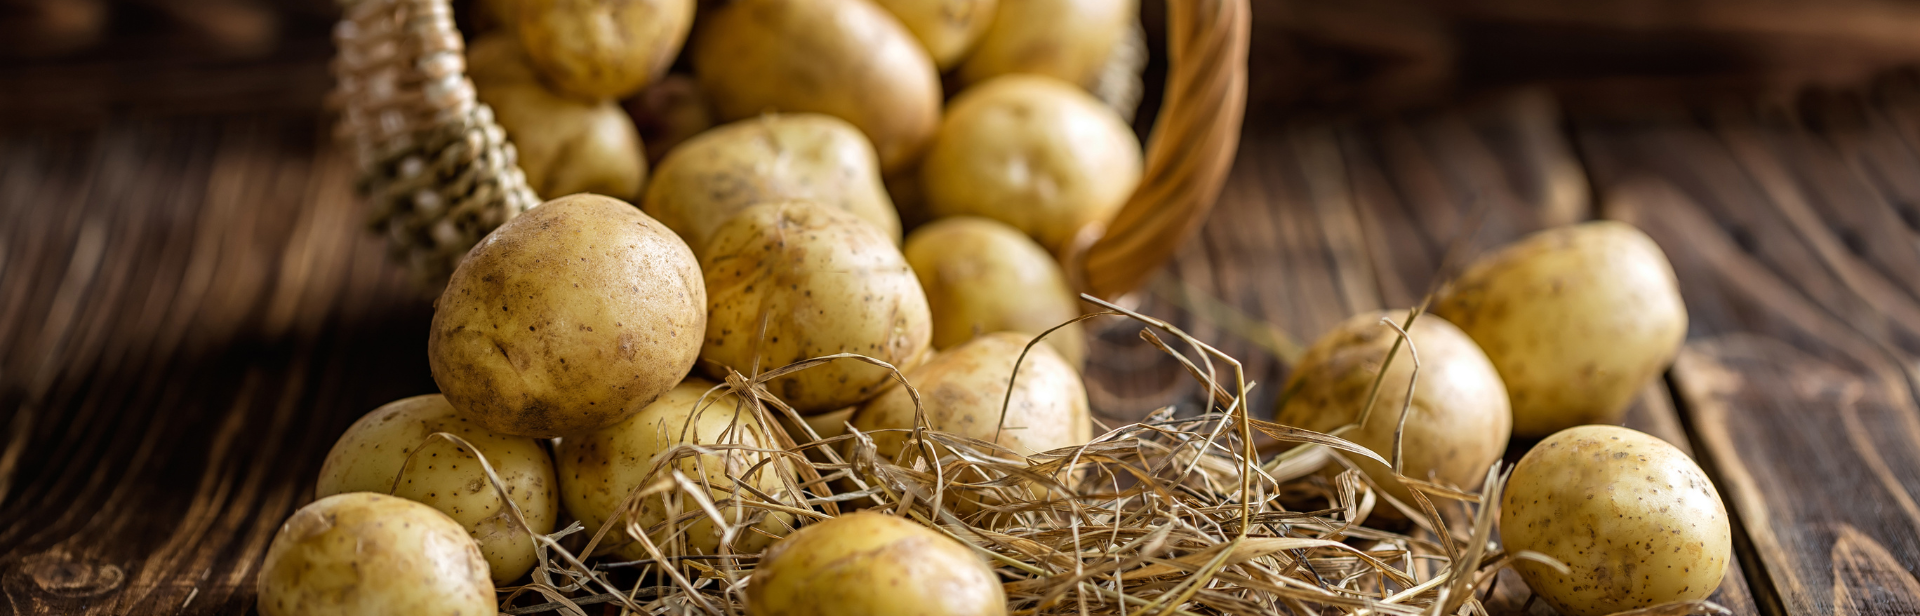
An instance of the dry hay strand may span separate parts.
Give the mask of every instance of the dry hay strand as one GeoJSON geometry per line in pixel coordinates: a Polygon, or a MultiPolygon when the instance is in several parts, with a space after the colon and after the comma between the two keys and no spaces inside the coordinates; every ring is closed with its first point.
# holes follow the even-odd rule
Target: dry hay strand
{"type": "MultiPolygon", "coordinates": [[[[1032,616],[1268,614],[1487,614],[1480,600],[1498,572],[1519,558],[1565,566],[1539,554],[1500,552],[1493,531],[1495,504],[1507,477],[1496,461],[1478,492],[1399,475],[1418,503],[1398,503],[1337,450],[1399,468],[1397,451],[1384,456],[1330,433],[1313,432],[1254,418],[1245,406],[1251,387],[1239,362],[1169,323],[1085,295],[1106,310],[1074,320],[1119,316],[1144,324],[1141,335],[1184,366],[1208,393],[1205,408],[1184,417],[1165,407],[1140,422],[1113,428],[1084,445],[1024,456],[994,443],[929,429],[918,394],[895,367],[874,358],[845,353],[806,360],[750,377],[733,372],[698,403],[699,412],[732,412],[732,427],[714,444],[682,444],[656,455],[651,474],[595,536],[569,550],[561,538],[581,531],[578,522],[550,536],[533,535],[539,564],[526,585],[501,589],[505,615],[556,613],[585,616],[589,605],[616,604],[620,614],[745,614],[745,587],[759,555],[732,553],[725,546],[781,513],[786,531],[857,508],[872,508],[914,520],[971,547],[994,566],[1004,582],[1009,614],[1032,616]],[[764,386],[770,379],[834,361],[859,361],[886,368],[909,393],[918,410],[901,460],[880,455],[869,432],[823,438],[764,386]],[[640,561],[586,563],[615,531],[641,546],[649,557],[640,561]],[[721,554],[692,554],[683,538],[699,520],[723,530],[721,554]],[[1254,440],[1256,433],[1294,447],[1262,465],[1254,440]],[[728,467],[732,485],[712,486],[702,465],[718,463],[728,467]],[[1368,525],[1380,506],[1394,506],[1409,522],[1368,525]],[[638,513],[646,502],[665,509],[664,522],[642,526],[638,513]],[[773,473],[780,487],[770,492],[754,488],[760,473],[773,473]],[[789,434],[774,414],[785,415],[802,434],[789,434]],[[526,606],[528,592],[547,600],[526,606]],[[733,436],[759,434],[758,444],[733,436]]],[[[1647,615],[1725,613],[1709,602],[1653,607],[1647,615]]],[[[507,504],[501,512],[526,526],[484,457],[481,467],[507,504]]],[[[1420,312],[1415,308],[1404,323],[1384,322],[1403,336],[1420,312]]],[[[475,451],[456,436],[432,435],[475,451]]]]}

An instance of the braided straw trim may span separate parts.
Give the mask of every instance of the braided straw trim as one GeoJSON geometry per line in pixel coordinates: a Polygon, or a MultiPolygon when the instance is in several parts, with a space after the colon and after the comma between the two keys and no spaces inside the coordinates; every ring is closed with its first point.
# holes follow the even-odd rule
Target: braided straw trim
{"type": "Polygon", "coordinates": [[[1226,178],[1236,152],[1245,105],[1250,14],[1247,0],[1169,0],[1169,70],[1164,100],[1148,142],[1142,183],[1098,239],[1083,251],[1069,252],[1066,267],[1077,287],[1098,297],[1114,298],[1140,287],[1189,238],[1206,218],[1226,178]]]}
{"type": "Polygon", "coordinates": [[[360,188],[373,204],[372,226],[389,237],[390,247],[425,287],[437,290],[470,248],[494,228],[538,203],[517,164],[517,154],[488,107],[478,103],[465,71],[464,44],[455,26],[449,0],[361,0],[349,5],[334,33],[339,52],[332,66],[338,82],[334,95],[343,110],[338,134],[351,142],[361,171],[360,188]]]}

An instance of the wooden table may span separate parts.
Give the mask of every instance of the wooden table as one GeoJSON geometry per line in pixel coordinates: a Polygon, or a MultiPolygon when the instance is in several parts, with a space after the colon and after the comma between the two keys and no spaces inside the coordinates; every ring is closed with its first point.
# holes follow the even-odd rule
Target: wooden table
{"type": "MultiPolygon", "coordinates": [[[[1253,109],[1233,176],[1212,219],[1141,299],[1146,312],[1166,316],[1246,362],[1266,409],[1287,370],[1279,356],[1355,311],[1413,304],[1430,285],[1449,246],[1480,252],[1547,225],[1603,216],[1637,223],[1662,243],[1679,273],[1692,321],[1687,348],[1665,380],[1649,385],[1626,423],[1689,449],[1714,478],[1736,519],[1738,561],[1714,599],[1741,614],[1920,613],[1920,403],[1920,79],[1895,76],[1867,95],[1809,101],[1794,110],[1733,105],[1662,116],[1561,118],[1552,100],[1524,92],[1422,114],[1344,121],[1287,120],[1253,109]]],[[[364,229],[349,169],[312,104],[326,84],[323,47],[296,49],[294,61],[223,90],[165,93],[161,102],[220,101],[219,112],[129,119],[101,100],[132,106],[137,91],[60,74],[0,70],[0,93],[24,84],[94,84],[91,91],[52,88],[53,99],[0,101],[0,111],[84,115],[71,129],[16,126],[0,135],[0,469],[0,614],[241,614],[252,611],[252,579],[267,542],[289,512],[308,500],[322,455],[349,422],[383,402],[434,389],[423,357],[429,308],[364,229]]],[[[1186,376],[1125,328],[1100,335],[1088,384],[1099,412],[1117,420],[1195,398],[1186,376]]],[[[1490,604],[1503,614],[1524,611],[1527,596],[1508,574],[1490,604]]]]}

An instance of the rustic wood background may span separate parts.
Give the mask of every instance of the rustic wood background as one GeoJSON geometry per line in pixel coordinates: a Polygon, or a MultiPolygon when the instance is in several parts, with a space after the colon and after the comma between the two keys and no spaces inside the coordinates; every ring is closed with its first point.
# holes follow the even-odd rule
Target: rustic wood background
{"type": "MultiPolygon", "coordinates": [[[[1887,68],[1914,59],[1900,37],[1861,37],[1872,52],[1832,52],[1858,23],[1916,23],[1903,4],[1855,2],[1797,22],[1754,18],[1715,35],[1756,48],[1773,39],[1835,54],[1824,63],[1875,78],[1823,89],[1803,54],[1791,62],[1695,63],[1695,81],[1561,44],[1515,67],[1473,60],[1505,48],[1462,33],[1563,31],[1616,43],[1696,32],[1657,20],[1549,18],[1494,1],[1428,3],[1389,40],[1420,43],[1382,51],[1355,15],[1291,2],[1258,3],[1256,41],[1254,98],[1235,170],[1213,217],[1139,301],[1245,361],[1267,407],[1285,375],[1284,338],[1303,342],[1355,311],[1412,304],[1432,282],[1449,246],[1483,251],[1545,226],[1604,216],[1637,223],[1663,245],[1678,271],[1693,321],[1686,350],[1664,381],[1650,384],[1626,423],[1689,449],[1714,478],[1736,519],[1738,563],[1714,598],[1740,614],[1920,614],[1920,403],[1920,74],[1887,68]],[[1556,52],[1587,72],[1543,80],[1556,52]],[[1410,49],[1453,49],[1437,66],[1410,49]],[[1365,113],[1329,112],[1352,100],[1372,101],[1365,113]],[[1393,62],[1319,61],[1361,54],[1393,62]]],[[[15,0],[0,12],[0,203],[0,597],[0,614],[250,614],[252,576],[268,540],[286,515],[308,500],[321,456],[352,419],[386,401],[434,389],[423,358],[429,307],[361,226],[364,213],[321,107],[333,7],[323,2],[260,3],[248,0],[15,0]]],[[[1098,412],[1115,420],[1195,399],[1187,377],[1124,327],[1101,333],[1088,380],[1098,412]]],[[[1509,574],[1489,602],[1500,613],[1550,614],[1509,574]]]]}

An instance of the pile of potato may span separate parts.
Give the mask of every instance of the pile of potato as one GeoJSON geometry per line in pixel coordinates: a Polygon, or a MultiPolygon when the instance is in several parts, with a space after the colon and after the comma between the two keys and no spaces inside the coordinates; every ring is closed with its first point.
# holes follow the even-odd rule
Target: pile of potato
{"type": "Polygon", "coordinates": [[[877,440],[884,456],[900,455],[917,410],[900,379],[919,390],[926,426],[1031,455],[1088,442],[1091,424],[1083,383],[1084,333],[1070,326],[1028,352],[1035,335],[1081,314],[1056,256],[1104,225],[1132,193],[1141,173],[1141,144],[1120,114],[1088,93],[1136,14],[1133,0],[809,0],[490,0],[480,7],[495,27],[470,43],[467,72],[512,139],[531,187],[547,201],[495,230],[468,253],[436,303],[426,355],[440,393],[391,402],[355,422],[328,455],[313,503],[298,511],[274,540],[259,586],[263,614],[491,614],[494,588],[522,579],[536,566],[536,539],[576,520],[600,539],[596,553],[629,560],[675,555],[767,554],[750,591],[754,614],[798,614],[819,607],[808,589],[865,594],[879,575],[899,584],[889,595],[845,600],[878,615],[911,604],[930,614],[987,614],[1005,610],[996,575],[973,549],[915,524],[877,513],[850,514],[776,542],[804,525],[793,460],[769,453],[785,439],[837,435],[854,426],[877,440]],[[809,427],[766,421],[719,383],[838,353],[878,360],[840,359],[758,381],[809,427]],[[883,554],[822,570],[812,565],[855,540],[883,554]],[[686,486],[705,492],[711,515],[686,494],[686,486]],[[904,235],[902,219],[931,222],[904,235]],[[789,503],[787,511],[745,504],[789,503]]]}
{"type": "MultiPolygon", "coordinates": [[[[467,254],[435,305],[427,358],[440,393],[390,402],[355,422],[326,457],[314,502],[296,512],[273,540],[258,581],[262,614],[491,614],[495,587],[524,579],[535,566],[537,538],[578,520],[597,541],[597,553],[626,560],[760,554],[744,592],[749,615],[1005,614],[1001,580],[976,550],[914,521],[871,511],[814,521],[783,443],[862,431],[881,456],[907,463],[915,423],[1031,457],[1091,440],[1083,331],[1071,325],[1029,349],[1036,335],[1082,314],[1057,259],[1097,233],[1134,191],[1142,169],[1140,143],[1121,116],[1087,93],[1135,17],[1130,0],[493,0],[482,7],[497,27],[470,45],[469,74],[516,144],[530,184],[547,201],[497,229],[467,254]],[[751,380],[800,421],[770,422],[732,387],[751,380]],[[838,358],[762,379],[771,370],[828,356],[838,358]]],[[[1726,513],[1711,485],[1682,452],[1641,433],[1586,424],[1616,422],[1634,392],[1669,362],[1685,332],[1685,313],[1663,254],[1642,233],[1615,222],[1549,230],[1474,265],[1407,332],[1422,361],[1417,386],[1392,313],[1358,315],[1325,336],[1296,365],[1278,421],[1341,436],[1386,455],[1406,478],[1472,491],[1514,436],[1549,436],[1519,463],[1503,499],[1503,543],[1558,559],[1570,572],[1526,561],[1521,574],[1562,612],[1587,615],[1711,593],[1729,557],[1726,513]]],[[[1393,469],[1353,456],[1391,504],[1381,515],[1419,510],[1393,469]]],[[[978,496],[952,504],[963,516],[987,504],[978,496]]]]}

